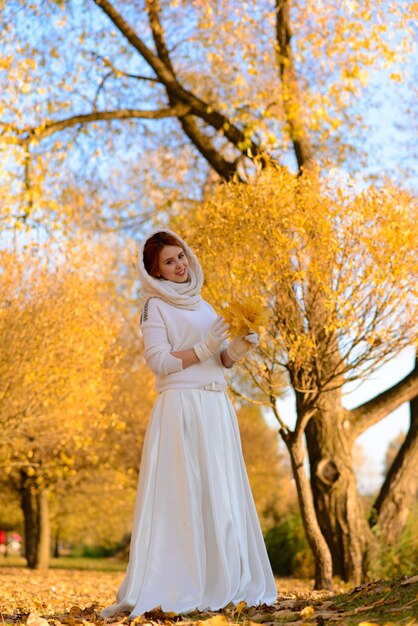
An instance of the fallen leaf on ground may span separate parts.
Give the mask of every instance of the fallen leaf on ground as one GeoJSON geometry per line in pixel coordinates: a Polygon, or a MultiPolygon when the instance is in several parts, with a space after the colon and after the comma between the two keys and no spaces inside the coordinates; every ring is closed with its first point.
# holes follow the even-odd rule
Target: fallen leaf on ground
{"type": "Polygon", "coordinates": [[[297,602],[297,600],[295,599],[289,599],[291,600],[287,600],[278,602],[277,607],[280,610],[289,609],[294,608],[294,607],[297,602]]]}
{"type": "Polygon", "coordinates": [[[27,619],[27,626],[49,626],[48,621],[40,616],[39,614],[35,613],[30,613],[27,619]]]}
{"type": "Polygon", "coordinates": [[[300,611],[300,615],[304,618],[308,618],[312,617],[315,613],[315,611],[313,607],[312,606],[308,606],[306,607],[300,611]]]}
{"type": "Polygon", "coordinates": [[[418,582],[418,575],[415,575],[415,576],[408,578],[405,580],[401,581],[401,586],[403,586],[411,584],[418,582]]]}
{"type": "Polygon", "coordinates": [[[291,617],[297,617],[297,615],[294,611],[288,610],[284,610],[282,611],[273,613],[273,617],[279,622],[282,620],[285,620],[291,617]]]}
{"type": "Polygon", "coordinates": [[[234,609],[232,613],[233,616],[239,617],[244,609],[246,609],[247,605],[248,604],[244,601],[240,601],[234,609]]]}

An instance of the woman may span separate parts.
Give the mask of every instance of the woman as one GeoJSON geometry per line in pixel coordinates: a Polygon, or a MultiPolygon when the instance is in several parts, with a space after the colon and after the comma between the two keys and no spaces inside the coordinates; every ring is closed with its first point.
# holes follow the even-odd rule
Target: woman
{"type": "Polygon", "coordinates": [[[249,605],[275,602],[276,588],[262,536],[243,461],[236,415],[227,395],[223,367],[230,367],[256,345],[257,336],[253,334],[235,339],[230,343],[226,340],[228,326],[200,296],[203,274],[197,258],[183,240],[171,230],[156,231],[145,240],[139,250],[138,267],[146,302],[141,317],[146,361],[156,375],[156,389],[159,395],[154,406],[144,441],[134,516],[128,570],[117,595],[117,603],[101,611],[102,618],[127,609],[133,618],[160,605],[163,611],[181,613],[196,610],[218,610],[229,604],[244,601],[249,605]]]}

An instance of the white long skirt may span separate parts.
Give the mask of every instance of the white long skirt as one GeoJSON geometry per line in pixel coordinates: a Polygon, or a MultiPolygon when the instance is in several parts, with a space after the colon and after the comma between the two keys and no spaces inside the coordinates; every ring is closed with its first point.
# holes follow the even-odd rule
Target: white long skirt
{"type": "Polygon", "coordinates": [[[225,392],[194,389],[170,389],[160,394],[154,406],[144,441],[134,513],[129,562],[126,575],[117,593],[117,603],[104,609],[100,616],[108,617],[119,611],[129,611],[132,618],[159,606],[165,611],[183,613],[195,610],[216,610],[244,600],[249,606],[274,602],[277,592],[261,531],[243,460],[237,420],[233,406],[225,392]]]}

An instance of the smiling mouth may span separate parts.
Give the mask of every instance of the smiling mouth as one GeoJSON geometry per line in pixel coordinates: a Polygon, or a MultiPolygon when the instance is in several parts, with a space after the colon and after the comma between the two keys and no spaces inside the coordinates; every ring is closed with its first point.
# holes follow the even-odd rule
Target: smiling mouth
{"type": "Polygon", "coordinates": [[[186,270],[184,270],[180,272],[175,273],[178,274],[176,275],[183,276],[186,272],[186,270]]]}

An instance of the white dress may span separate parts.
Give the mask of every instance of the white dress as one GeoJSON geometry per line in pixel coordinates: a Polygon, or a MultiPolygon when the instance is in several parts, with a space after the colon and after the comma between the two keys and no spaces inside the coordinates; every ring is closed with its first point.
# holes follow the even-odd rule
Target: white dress
{"type": "Polygon", "coordinates": [[[165,349],[173,351],[189,348],[204,338],[215,317],[213,309],[204,300],[197,311],[183,311],[154,297],[150,302],[143,328],[146,358],[156,373],[158,396],[151,415],[144,441],[133,522],[129,562],[126,575],[117,593],[116,603],[104,609],[100,615],[107,617],[118,611],[130,611],[131,618],[159,606],[165,611],[183,613],[195,610],[218,610],[229,604],[245,601],[248,606],[275,602],[277,592],[246,473],[235,411],[227,395],[219,355],[189,368],[168,374],[160,374],[165,349]]]}

